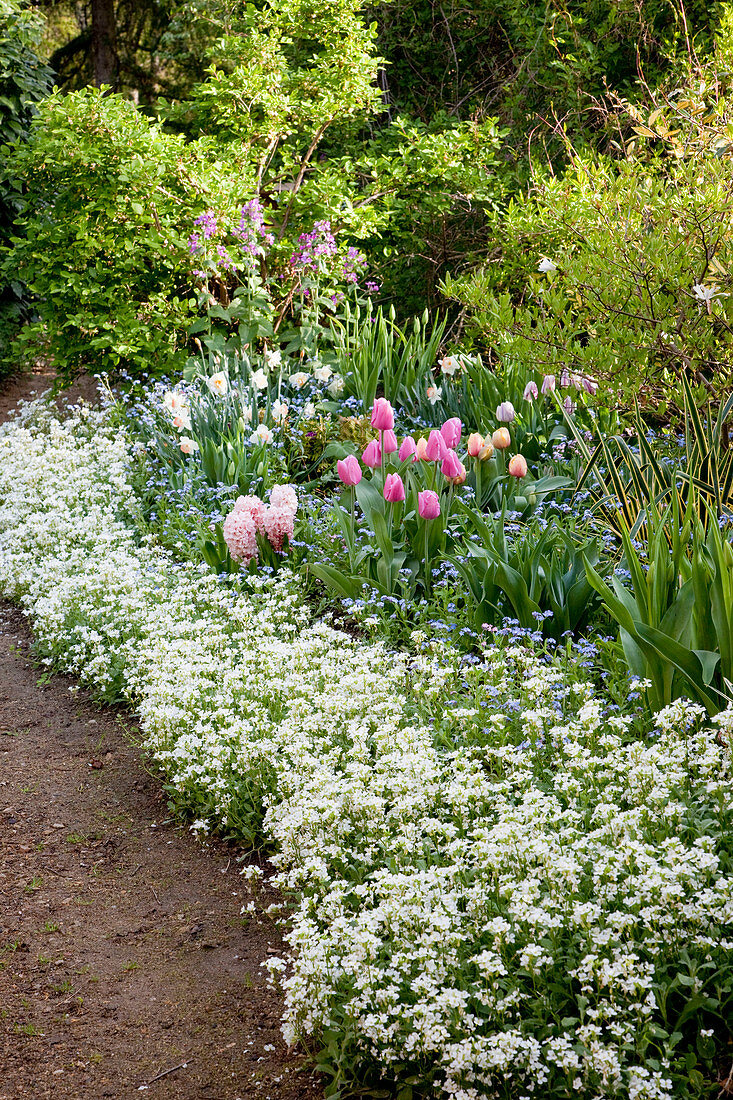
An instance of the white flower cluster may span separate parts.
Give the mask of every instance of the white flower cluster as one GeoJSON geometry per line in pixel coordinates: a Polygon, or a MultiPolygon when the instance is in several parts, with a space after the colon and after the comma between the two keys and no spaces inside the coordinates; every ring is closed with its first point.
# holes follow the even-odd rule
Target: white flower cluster
{"type": "Polygon", "coordinates": [[[662,1100],[671,1096],[676,1042],[665,1032],[662,1006],[672,974],[695,992],[722,970],[733,944],[733,890],[721,838],[730,828],[731,767],[728,751],[687,703],[658,715],[658,737],[645,743],[632,739],[623,719],[603,719],[603,704],[588,685],[571,685],[562,718],[555,703],[561,674],[517,647],[461,671],[434,655],[396,656],[308,620],[295,577],[261,580],[256,595],[235,594],[204,569],[181,565],[134,533],[135,500],[126,478],[126,443],[96,413],[61,423],[36,411],[0,432],[0,565],[3,589],[29,609],[41,651],[102,693],[129,698],[140,714],[148,745],[202,830],[219,820],[246,841],[265,835],[275,842],[279,883],[297,899],[290,923],[291,957],[270,964],[286,995],[285,1037],[328,1031],[341,1037],[351,1060],[379,1064],[385,1081],[413,1078],[456,1100],[551,1094],[662,1100]],[[520,690],[522,737],[511,737],[503,705],[520,690]]]}

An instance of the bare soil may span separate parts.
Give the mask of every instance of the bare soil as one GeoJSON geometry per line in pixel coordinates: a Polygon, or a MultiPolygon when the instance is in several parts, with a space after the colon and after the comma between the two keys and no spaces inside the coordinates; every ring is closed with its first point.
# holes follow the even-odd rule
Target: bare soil
{"type": "MultiPolygon", "coordinates": [[[[324,1092],[300,1053],[287,1050],[278,1030],[282,1004],[266,984],[263,962],[282,947],[278,931],[263,911],[276,898],[264,888],[255,897],[255,916],[241,914],[252,897],[234,849],[222,844],[200,845],[182,824],[170,820],[159,780],[147,774],[135,738],[134,718],[122,711],[100,707],[67,676],[46,677],[31,656],[32,637],[24,616],[12,604],[0,603],[0,1100],[152,1097],[162,1100],[317,1100],[324,1092]]],[[[17,401],[49,387],[53,377],[40,368],[35,375],[23,375],[6,382],[0,395],[0,419],[6,419],[17,401]]],[[[84,380],[74,388],[77,395],[92,396],[94,386],[84,380]]]]}

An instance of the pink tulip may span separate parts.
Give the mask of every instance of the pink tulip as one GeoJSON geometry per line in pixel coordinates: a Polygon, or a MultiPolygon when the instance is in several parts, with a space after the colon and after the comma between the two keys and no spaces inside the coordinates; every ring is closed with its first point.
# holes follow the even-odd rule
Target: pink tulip
{"type": "Polygon", "coordinates": [[[440,514],[440,502],[438,494],[433,490],[426,490],[418,493],[418,512],[421,517],[427,519],[436,519],[440,514]]]}
{"type": "Polygon", "coordinates": [[[561,388],[568,388],[570,385],[570,376],[569,372],[566,367],[562,369],[560,380],[560,384],[561,388]]]}
{"type": "Polygon", "coordinates": [[[392,407],[389,401],[384,398],[377,398],[374,403],[371,416],[371,423],[372,427],[380,431],[394,430],[394,416],[392,407]]]}
{"type": "Polygon", "coordinates": [[[381,466],[381,449],[378,440],[372,440],[365,449],[362,456],[362,461],[367,467],[374,468],[381,466]]]}
{"type": "Polygon", "coordinates": [[[538,396],[538,387],[534,381],[529,381],[524,389],[523,398],[525,400],[535,400],[538,396]]]}
{"type": "Polygon", "coordinates": [[[444,439],[440,431],[432,430],[429,435],[425,451],[425,456],[428,461],[438,461],[444,458],[448,450],[444,439]]]}
{"type": "Polygon", "coordinates": [[[451,479],[459,477],[461,473],[462,465],[455,451],[450,448],[441,464],[441,472],[446,478],[451,479]]]}
{"type": "Polygon", "coordinates": [[[598,387],[597,383],[589,378],[583,376],[581,382],[582,380],[582,386],[588,394],[592,396],[596,394],[598,387]]]}
{"type": "Polygon", "coordinates": [[[511,437],[507,428],[499,428],[492,435],[492,445],[498,450],[502,450],[508,448],[511,444],[511,437]]]}
{"type": "Polygon", "coordinates": [[[385,501],[392,504],[405,501],[405,489],[402,479],[399,474],[391,473],[386,476],[383,493],[385,501]]]}
{"type": "Polygon", "coordinates": [[[343,460],[337,460],[337,472],[340,479],[345,486],[352,487],[358,484],[362,478],[362,472],[358,461],[354,455],[349,455],[343,460]]]}
{"type": "Polygon", "coordinates": [[[399,449],[398,456],[400,461],[403,462],[412,456],[413,463],[417,461],[417,447],[414,439],[411,435],[404,439],[402,444],[399,449]]]}
{"type": "Polygon", "coordinates": [[[496,408],[496,418],[502,423],[509,423],[515,419],[515,410],[513,404],[509,401],[504,401],[496,408]]]}
{"type": "Polygon", "coordinates": [[[393,430],[387,428],[382,435],[382,447],[385,454],[389,454],[398,451],[398,444],[396,436],[393,430]]]}
{"type": "Polygon", "coordinates": [[[426,453],[427,449],[427,441],[423,436],[417,440],[415,453],[417,458],[422,461],[426,461],[427,457],[426,453]]]}
{"type": "Polygon", "coordinates": [[[455,448],[460,441],[462,430],[462,423],[459,418],[453,417],[444,422],[440,430],[442,436],[448,448],[455,448]]]}
{"type": "Polygon", "coordinates": [[[541,388],[541,394],[545,395],[555,390],[556,383],[555,380],[555,376],[551,374],[544,376],[541,388]]]}
{"type": "Polygon", "coordinates": [[[516,454],[510,460],[508,466],[508,473],[512,476],[518,478],[523,478],[527,476],[528,470],[527,462],[521,454],[516,454]]]}
{"type": "Polygon", "coordinates": [[[484,440],[480,433],[474,432],[468,437],[467,446],[468,454],[474,458],[478,456],[484,444],[484,440]]]}

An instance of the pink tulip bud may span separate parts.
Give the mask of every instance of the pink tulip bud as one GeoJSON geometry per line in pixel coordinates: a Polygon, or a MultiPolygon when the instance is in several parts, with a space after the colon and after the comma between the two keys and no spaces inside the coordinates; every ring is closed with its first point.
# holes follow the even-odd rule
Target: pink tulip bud
{"type": "Polygon", "coordinates": [[[555,380],[555,376],[551,374],[544,376],[541,388],[541,394],[545,395],[555,390],[556,383],[555,380]]]}
{"type": "Polygon", "coordinates": [[[512,476],[518,478],[523,478],[527,476],[528,470],[527,462],[521,454],[516,454],[510,460],[508,466],[508,473],[512,476]]]}
{"type": "Polygon", "coordinates": [[[418,493],[418,512],[421,517],[427,519],[436,519],[440,514],[440,502],[438,494],[433,490],[426,490],[418,493]]]}
{"type": "Polygon", "coordinates": [[[427,457],[426,453],[427,449],[427,440],[423,436],[417,441],[415,454],[419,460],[426,461],[427,457]]]}
{"type": "Polygon", "coordinates": [[[387,428],[382,435],[382,446],[385,454],[389,454],[398,451],[398,444],[396,436],[393,430],[387,428]]]}
{"type": "Polygon", "coordinates": [[[581,381],[583,389],[590,395],[592,396],[596,394],[598,386],[596,382],[586,377],[582,377],[581,381]]]}
{"type": "Polygon", "coordinates": [[[511,437],[507,428],[499,428],[492,435],[492,445],[498,450],[507,449],[511,444],[511,437]]]}
{"type": "Polygon", "coordinates": [[[455,449],[460,441],[462,430],[462,423],[459,418],[453,417],[444,422],[440,430],[447,447],[455,449]]]}
{"type": "Polygon", "coordinates": [[[567,368],[563,368],[560,378],[560,384],[561,388],[568,388],[570,385],[570,376],[569,372],[567,368]]]}
{"type": "Polygon", "coordinates": [[[405,490],[403,481],[399,474],[391,473],[386,476],[383,493],[385,501],[389,503],[397,503],[405,500],[405,490]]]}
{"type": "Polygon", "coordinates": [[[472,457],[477,457],[479,453],[484,445],[484,439],[480,433],[475,432],[468,436],[467,447],[468,454],[472,457]]]}
{"type": "Polygon", "coordinates": [[[381,465],[381,449],[378,440],[372,440],[365,449],[362,456],[362,462],[367,466],[371,468],[375,468],[381,465]]]}
{"type": "Polygon", "coordinates": [[[371,416],[371,423],[372,427],[380,431],[394,430],[394,416],[392,407],[389,401],[384,398],[377,398],[374,403],[371,416]]]}
{"type": "Polygon", "coordinates": [[[524,389],[523,398],[525,400],[535,400],[538,396],[538,387],[534,381],[529,381],[524,389]]]}
{"type": "Polygon", "coordinates": [[[354,455],[349,455],[343,460],[337,460],[337,472],[340,479],[345,486],[351,487],[356,485],[362,480],[362,472],[358,461],[354,455]]]}
{"type": "Polygon", "coordinates": [[[451,479],[458,477],[461,471],[461,463],[454,449],[449,449],[441,464],[441,472],[446,478],[451,479]]]}
{"type": "Polygon", "coordinates": [[[491,440],[486,440],[483,445],[478,454],[479,461],[485,461],[490,459],[493,457],[495,449],[491,440]]]}
{"type": "Polygon", "coordinates": [[[411,436],[406,436],[399,449],[398,456],[400,462],[403,462],[412,456],[413,462],[417,461],[416,449],[417,450],[415,439],[411,436]]]}
{"type": "Polygon", "coordinates": [[[571,398],[569,396],[565,398],[563,403],[563,407],[565,411],[568,415],[572,415],[575,410],[575,406],[571,398]]]}
{"type": "Polygon", "coordinates": [[[440,431],[432,430],[429,435],[425,452],[425,456],[428,461],[438,461],[443,459],[448,450],[444,439],[440,431]]]}

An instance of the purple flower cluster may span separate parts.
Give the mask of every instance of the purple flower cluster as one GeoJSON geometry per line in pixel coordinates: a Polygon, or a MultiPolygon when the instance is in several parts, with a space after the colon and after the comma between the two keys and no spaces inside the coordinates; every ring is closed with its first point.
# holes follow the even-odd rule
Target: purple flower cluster
{"type": "Polygon", "coordinates": [[[310,268],[314,271],[318,270],[320,260],[334,256],[337,250],[336,242],[332,232],[330,222],[323,220],[315,223],[313,230],[309,233],[301,235],[298,240],[298,249],[291,255],[290,264],[297,269],[303,269],[310,268]]]}
{"type": "Polygon", "coordinates": [[[270,245],[274,243],[274,236],[266,230],[264,218],[264,209],[260,201],[256,198],[242,206],[239,225],[233,230],[233,235],[240,239],[243,253],[254,257],[260,253],[262,244],[270,245]]]}
{"type": "Polygon", "coordinates": [[[358,285],[359,277],[360,272],[366,267],[366,258],[356,247],[349,247],[343,260],[343,264],[342,273],[347,283],[358,285]]]}

